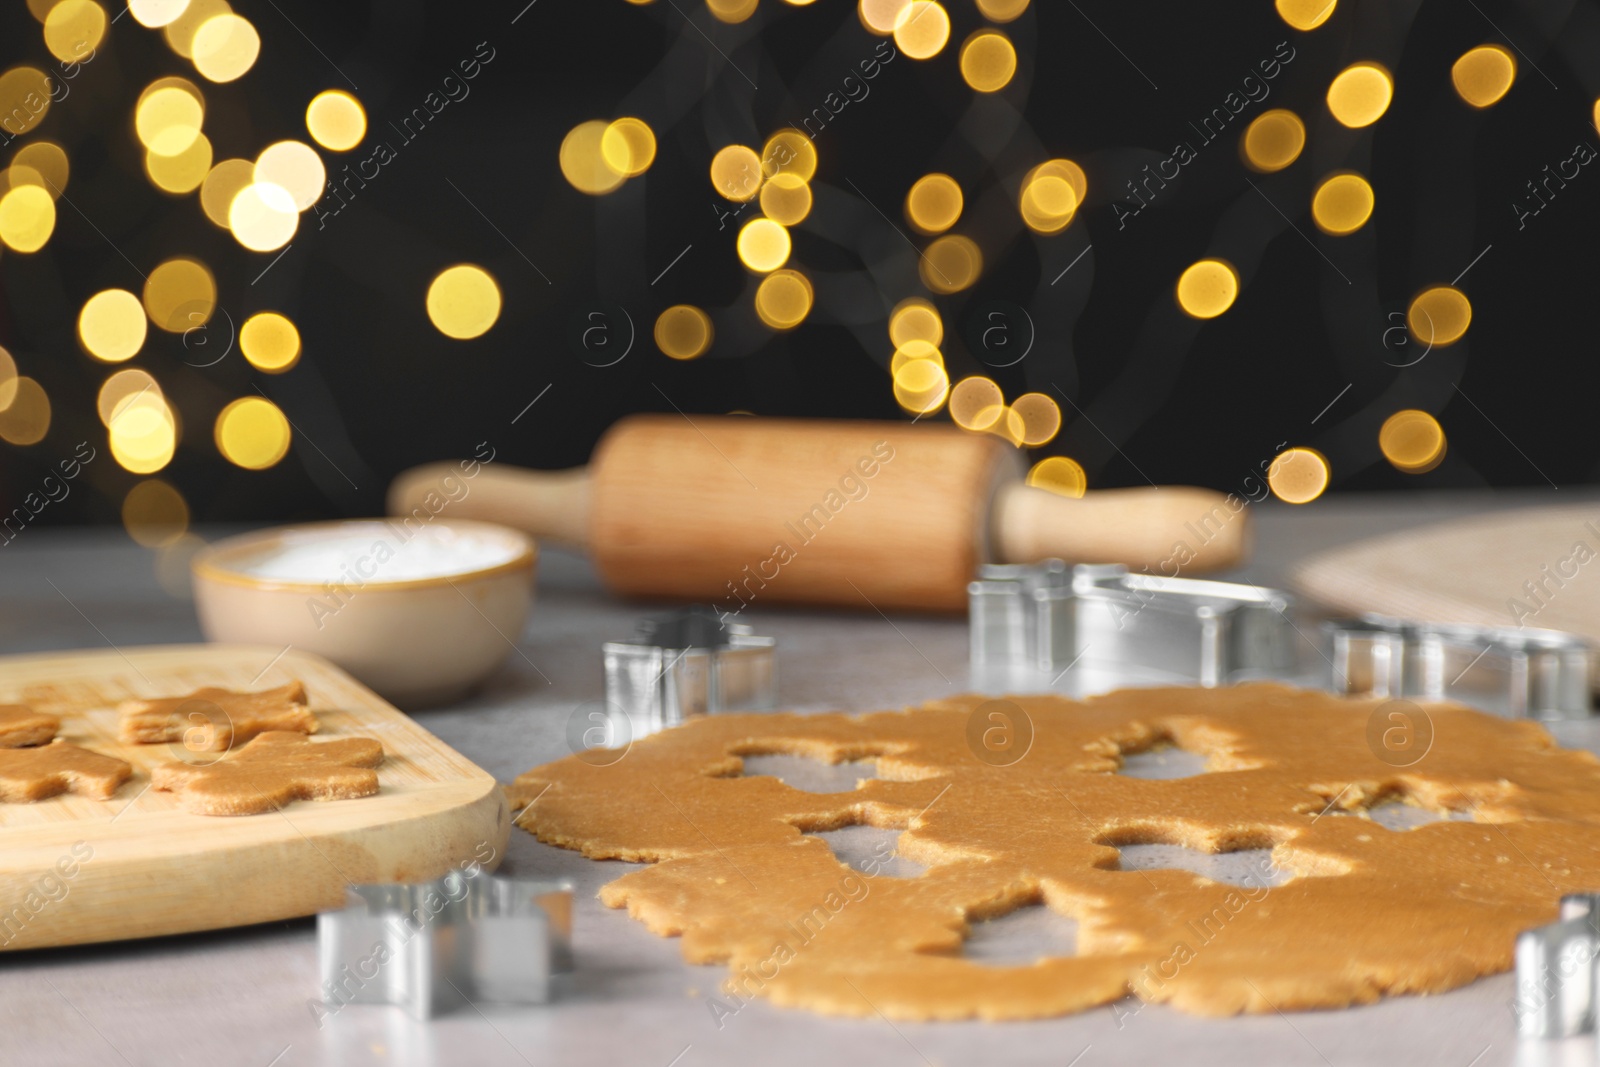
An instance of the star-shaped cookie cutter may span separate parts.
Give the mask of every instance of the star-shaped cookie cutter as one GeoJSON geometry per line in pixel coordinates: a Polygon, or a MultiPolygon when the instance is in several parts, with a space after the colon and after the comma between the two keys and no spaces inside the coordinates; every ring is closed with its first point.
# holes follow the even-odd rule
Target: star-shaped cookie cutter
{"type": "Polygon", "coordinates": [[[754,635],[751,627],[727,621],[712,608],[696,605],[669,614],[641,619],[631,639],[602,644],[606,703],[625,712],[629,720],[628,736],[638,738],[701,715],[726,711],[771,710],[777,701],[775,638],[754,635]]]}
{"type": "Polygon", "coordinates": [[[1559,921],[1521,933],[1515,947],[1516,995],[1513,1004],[1519,1038],[1558,1039],[1595,1031],[1600,1012],[1600,985],[1597,981],[1597,959],[1600,955],[1600,892],[1563,896],[1559,921]]]}
{"type": "Polygon", "coordinates": [[[553,974],[571,969],[571,882],[560,880],[499,878],[477,871],[454,871],[432,882],[350,886],[344,909],[318,915],[318,943],[323,996],[319,1018],[351,1004],[392,1004],[402,1007],[421,1020],[468,1002],[541,1003],[549,999],[553,974]]]}

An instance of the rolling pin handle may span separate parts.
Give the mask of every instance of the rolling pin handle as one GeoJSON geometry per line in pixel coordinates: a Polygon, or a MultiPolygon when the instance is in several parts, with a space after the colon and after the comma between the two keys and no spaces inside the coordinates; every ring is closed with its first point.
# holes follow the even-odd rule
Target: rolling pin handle
{"type": "Polygon", "coordinates": [[[1241,564],[1250,548],[1249,521],[1242,500],[1209,490],[1182,487],[1099,490],[1080,498],[1070,498],[1020,483],[1001,487],[992,513],[991,538],[994,554],[1003,563],[1029,563],[1056,557],[1072,563],[1117,563],[1170,576],[1220,570],[1241,564]]]}
{"type": "Polygon", "coordinates": [[[410,469],[396,476],[389,489],[387,502],[390,515],[405,516],[421,506],[435,513],[427,502],[430,493],[446,503],[437,513],[449,518],[473,519],[508,526],[526,532],[542,542],[549,541],[582,550],[588,545],[591,480],[587,467],[550,472],[484,464],[471,479],[463,475],[459,463],[441,462],[410,469]]]}

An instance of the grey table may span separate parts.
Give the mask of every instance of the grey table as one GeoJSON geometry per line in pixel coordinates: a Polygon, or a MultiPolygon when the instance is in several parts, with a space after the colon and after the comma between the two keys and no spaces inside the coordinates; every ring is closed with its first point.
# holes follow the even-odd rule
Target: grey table
{"type": "MultiPolygon", "coordinates": [[[[1593,1039],[1518,1047],[1512,1030],[1510,975],[1497,976],[1443,996],[1397,998],[1349,1011],[1204,1020],[1152,1005],[1129,1017],[1105,1008],[1061,1020],[1003,1024],[890,1024],[880,1019],[834,1020],[754,1002],[718,1026],[708,1005],[725,971],[683,964],[675,940],[658,938],[593,898],[599,885],[631,867],[591,862],[514,830],[503,872],[570,877],[577,884],[575,932],[579,963],[553,1003],[540,1007],[472,1009],[422,1024],[389,1007],[349,1007],[319,1023],[309,1004],[319,995],[314,924],[310,919],[216,933],[0,956],[0,1064],[270,1065],[467,1063],[484,1065],[613,1063],[657,1067],[726,1063],[1039,1064],[1090,1067],[1113,1062],[1324,1064],[1395,1062],[1470,1066],[1595,1062],[1593,1039]]],[[[626,634],[642,608],[607,598],[582,560],[549,552],[541,565],[539,602],[518,649],[484,691],[460,705],[416,714],[426,727],[502,780],[565,753],[564,722],[575,706],[600,694],[599,642],[626,634]]],[[[196,641],[200,638],[191,605],[160,556],[133,545],[120,532],[29,529],[0,554],[0,652],[196,641]]],[[[960,620],[770,610],[756,602],[745,619],[780,640],[782,702],[791,707],[860,710],[903,705],[958,690],[966,681],[966,629],[960,620]]],[[[1279,584],[1291,562],[1318,549],[1411,525],[1493,509],[1554,502],[1549,491],[1537,494],[1418,495],[1330,499],[1308,507],[1259,506],[1257,557],[1244,574],[1261,584],[1279,584]]],[[[1567,741],[1594,746],[1594,732],[1577,732],[1567,741]]]]}

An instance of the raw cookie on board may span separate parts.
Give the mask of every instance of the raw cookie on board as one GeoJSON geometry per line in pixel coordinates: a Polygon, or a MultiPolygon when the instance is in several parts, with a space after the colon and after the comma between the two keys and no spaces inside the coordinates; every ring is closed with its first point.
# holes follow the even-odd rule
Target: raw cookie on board
{"type": "Polygon", "coordinates": [[[184,696],[124,701],[118,708],[120,739],[125,743],[155,744],[181,742],[191,751],[224,751],[265,731],[293,731],[308,735],[318,731],[316,715],[309,708],[305,687],[298,680],[280,687],[256,692],[243,692],[214,687],[204,687],[184,696]]]}
{"type": "Polygon", "coordinates": [[[0,800],[8,802],[33,802],[66,792],[107,800],[132,775],[131,765],[123,760],[97,753],[57,739],[51,744],[25,748],[0,748],[0,800]]]}
{"type": "Polygon", "coordinates": [[[152,770],[152,783],[155,790],[176,792],[184,809],[199,814],[226,816],[255,814],[275,810],[294,800],[336,800],[369,796],[378,792],[378,775],[373,769],[385,758],[382,746],[378,740],[358,736],[316,743],[295,732],[270,730],[215,762],[198,766],[175,760],[152,770]]]}
{"type": "Polygon", "coordinates": [[[41,745],[53,739],[60,725],[59,719],[55,716],[37,712],[25,705],[0,705],[0,748],[11,748],[41,745]]]}

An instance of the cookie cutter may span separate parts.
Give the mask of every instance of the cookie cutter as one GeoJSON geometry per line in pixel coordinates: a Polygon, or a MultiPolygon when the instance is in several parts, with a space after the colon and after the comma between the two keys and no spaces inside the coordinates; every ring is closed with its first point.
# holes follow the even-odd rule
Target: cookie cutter
{"type": "Polygon", "coordinates": [[[1512,716],[1551,720],[1585,719],[1591,715],[1590,695],[1595,655],[1593,647],[1579,636],[1559,631],[1478,626],[1421,624],[1370,614],[1351,620],[1336,620],[1323,624],[1332,646],[1332,675],[1335,691],[1430,700],[1451,699],[1504,711],[1512,716]]]}
{"type": "Polygon", "coordinates": [[[749,626],[727,622],[711,607],[694,606],[665,615],[641,619],[629,640],[602,644],[606,703],[626,713],[631,723],[631,737],[643,736],[703,714],[737,710],[771,710],[777,702],[776,639],[754,635],[749,626]]]}
{"type": "Polygon", "coordinates": [[[1559,921],[1520,933],[1515,948],[1517,995],[1513,1003],[1519,1038],[1557,1039],[1595,1031],[1600,1011],[1600,984],[1597,980],[1597,958],[1600,954],[1600,892],[1563,896],[1559,921]]]}
{"type": "Polygon", "coordinates": [[[348,1004],[392,1004],[405,1008],[414,1018],[425,1019],[467,1002],[540,1003],[549,1000],[552,975],[572,968],[571,931],[572,883],[562,880],[512,879],[456,870],[432,882],[350,886],[344,909],[319,913],[317,926],[323,1007],[331,1013],[348,1004]]]}
{"type": "Polygon", "coordinates": [[[1296,662],[1295,628],[1288,614],[1295,602],[1287,593],[1250,585],[1133,573],[1121,565],[1068,565],[1057,559],[1040,563],[984,565],[969,586],[970,661],[974,675],[1059,676],[1078,661],[1102,662],[1154,672],[1167,680],[1218,686],[1235,678],[1285,674],[1292,671],[1296,662]]]}

